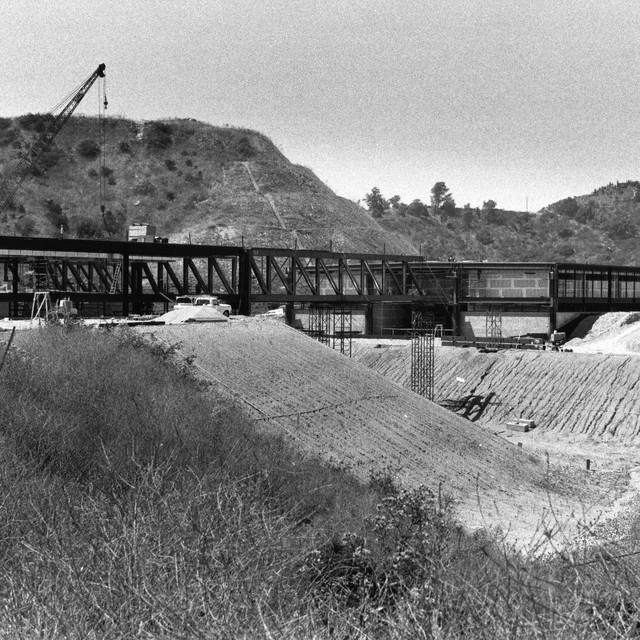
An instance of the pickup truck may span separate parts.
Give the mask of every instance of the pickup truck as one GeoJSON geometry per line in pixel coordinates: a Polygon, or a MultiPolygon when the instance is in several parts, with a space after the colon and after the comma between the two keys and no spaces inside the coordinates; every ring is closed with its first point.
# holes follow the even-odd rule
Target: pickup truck
{"type": "Polygon", "coordinates": [[[194,296],[180,296],[176,297],[175,304],[176,307],[196,306],[205,306],[214,308],[227,317],[231,314],[232,309],[230,305],[223,303],[215,296],[201,295],[196,295],[194,296]]]}

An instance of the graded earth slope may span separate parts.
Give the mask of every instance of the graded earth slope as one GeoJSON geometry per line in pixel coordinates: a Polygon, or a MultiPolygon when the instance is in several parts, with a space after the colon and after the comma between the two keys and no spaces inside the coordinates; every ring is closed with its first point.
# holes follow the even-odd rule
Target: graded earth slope
{"type": "MultiPolygon", "coordinates": [[[[507,422],[516,418],[534,419],[537,429],[575,437],[590,437],[598,440],[640,444],[640,358],[635,355],[613,355],[597,353],[503,350],[496,353],[483,353],[475,349],[441,347],[436,349],[434,388],[436,401],[481,424],[490,424],[495,428],[506,429],[507,422]]],[[[407,341],[401,346],[360,350],[356,356],[359,361],[404,387],[410,387],[411,350],[407,341]]]]}
{"type": "Polygon", "coordinates": [[[510,532],[510,538],[527,544],[552,503],[554,516],[579,513],[582,494],[557,494],[549,483],[548,466],[537,457],[398,385],[302,334],[278,322],[255,319],[232,319],[227,325],[143,327],[139,330],[166,344],[176,346],[181,357],[188,359],[202,376],[241,400],[251,415],[266,428],[287,436],[295,444],[336,463],[345,464],[365,480],[373,470],[392,472],[404,485],[424,484],[437,491],[439,487],[456,500],[458,514],[466,525],[473,528],[499,525],[510,532]]]}

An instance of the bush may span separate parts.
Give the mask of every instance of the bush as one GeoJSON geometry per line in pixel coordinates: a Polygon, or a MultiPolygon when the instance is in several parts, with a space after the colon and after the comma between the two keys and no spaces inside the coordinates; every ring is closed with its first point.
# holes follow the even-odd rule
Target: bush
{"type": "Polygon", "coordinates": [[[85,139],[80,142],[77,148],[79,155],[87,159],[93,159],[97,158],[100,154],[101,150],[99,145],[93,140],[89,139],[85,139]]]}
{"type": "Polygon", "coordinates": [[[255,157],[257,153],[248,137],[246,136],[240,136],[235,142],[231,151],[232,156],[237,160],[241,161],[245,161],[255,157]]]}
{"type": "Polygon", "coordinates": [[[146,124],[144,131],[144,137],[146,141],[147,148],[152,151],[158,151],[166,149],[171,146],[173,140],[172,136],[173,130],[169,124],[161,122],[152,122],[146,124]]]}
{"type": "Polygon", "coordinates": [[[63,212],[61,204],[52,199],[47,199],[45,203],[46,210],[45,217],[47,220],[54,228],[57,232],[62,226],[65,231],[68,230],[68,220],[66,214],[63,212]]]}
{"type": "Polygon", "coordinates": [[[37,162],[38,166],[44,171],[54,167],[58,164],[63,154],[58,148],[52,147],[40,155],[37,162]]]}
{"type": "MultiPolygon", "coordinates": [[[[17,142],[19,144],[19,133],[18,129],[9,126],[4,128],[0,127],[0,145],[13,145],[17,142]]],[[[11,119],[4,119],[0,118],[0,123],[4,120],[11,123],[11,119]]]]}
{"type": "Polygon", "coordinates": [[[77,223],[75,231],[76,237],[80,239],[84,239],[103,238],[103,227],[101,223],[95,220],[88,218],[83,218],[77,223]]]}
{"type": "Polygon", "coordinates": [[[176,164],[174,160],[170,159],[165,159],[165,164],[166,168],[170,171],[175,171],[176,169],[176,164]]]}
{"type": "Polygon", "coordinates": [[[40,133],[44,132],[48,125],[53,122],[54,118],[51,114],[34,114],[30,113],[17,118],[20,127],[26,130],[33,131],[40,133]]]}
{"type": "Polygon", "coordinates": [[[132,152],[131,146],[129,142],[125,140],[124,140],[119,143],[118,147],[120,152],[122,153],[129,154],[132,152]]]}

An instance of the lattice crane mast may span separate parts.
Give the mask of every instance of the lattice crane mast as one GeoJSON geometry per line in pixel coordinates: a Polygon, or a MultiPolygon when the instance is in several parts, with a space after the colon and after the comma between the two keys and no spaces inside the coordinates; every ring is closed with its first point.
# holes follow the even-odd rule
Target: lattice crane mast
{"type": "Polygon", "coordinates": [[[69,119],[74,111],[96,80],[105,76],[106,64],[100,64],[97,68],[85,81],[58,115],[54,117],[40,137],[27,152],[16,166],[0,184],[0,213],[7,207],[15,193],[21,184],[37,164],[39,158],[49,147],[58,133],[69,119]]]}

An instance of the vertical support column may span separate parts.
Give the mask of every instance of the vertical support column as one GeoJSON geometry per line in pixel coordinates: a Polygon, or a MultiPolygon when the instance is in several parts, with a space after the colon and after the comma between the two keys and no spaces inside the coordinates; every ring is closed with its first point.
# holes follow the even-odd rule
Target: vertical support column
{"type": "Polygon", "coordinates": [[[163,267],[163,262],[158,262],[157,267],[157,285],[159,291],[166,295],[165,286],[164,272],[163,267]]]}
{"type": "Polygon", "coordinates": [[[233,256],[231,266],[231,285],[234,292],[238,292],[238,264],[240,260],[240,257],[233,256]]]}
{"type": "Polygon", "coordinates": [[[183,279],[183,283],[184,295],[188,295],[190,293],[189,288],[189,272],[188,259],[184,257],[182,263],[183,275],[182,273],[183,279]]]}
{"type": "Polygon", "coordinates": [[[550,305],[550,334],[557,330],[558,297],[559,293],[559,287],[558,270],[557,265],[554,265],[551,270],[549,275],[550,279],[549,285],[550,305]]]}
{"type": "Polygon", "coordinates": [[[9,315],[13,315],[14,317],[18,316],[18,303],[15,298],[18,293],[19,289],[19,283],[18,268],[19,264],[17,259],[14,258],[12,262],[12,273],[13,277],[12,284],[12,291],[14,295],[13,302],[13,313],[9,315]]]}
{"type": "MultiPolygon", "coordinates": [[[[265,281],[268,295],[273,291],[271,291],[272,281],[272,262],[273,258],[270,256],[266,256],[266,274],[263,269],[263,272],[265,281]]],[[[263,264],[264,257],[261,257],[261,267],[263,264]]]]}
{"type": "Polygon", "coordinates": [[[243,250],[239,257],[239,276],[238,280],[239,300],[238,314],[247,316],[251,315],[251,250],[243,250]]]}
{"type": "Polygon", "coordinates": [[[128,250],[123,253],[122,260],[122,313],[125,318],[129,315],[130,299],[130,263],[128,250]]]}
{"type": "Polygon", "coordinates": [[[66,259],[62,261],[62,287],[64,291],[68,291],[69,284],[68,273],[68,267],[69,263],[66,259]]]}
{"type": "Polygon", "coordinates": [[[289,258],[290,262],[290,278],[291,294],[295,296],[297,291],[297,282],[296,263],[294,257],[289,258]]]}
{"type": "Polygon", "coordinates": [[[207,262],[207,295],[213,295],[213,276],[214,272],[213,259],[212,257],[208,257],[207,262]]]}

